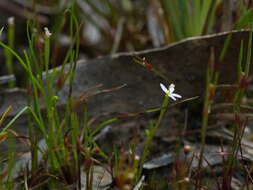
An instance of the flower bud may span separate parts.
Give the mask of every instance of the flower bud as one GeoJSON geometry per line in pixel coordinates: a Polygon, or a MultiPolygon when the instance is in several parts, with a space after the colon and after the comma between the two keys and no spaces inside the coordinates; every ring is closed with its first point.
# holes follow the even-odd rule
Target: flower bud
{"type": "Polygon", "coordinates": [[[187,154],[192,151],[192,147],[189,145],[185,145],[183,151],[184,149],[184,153],[187,154]]]}

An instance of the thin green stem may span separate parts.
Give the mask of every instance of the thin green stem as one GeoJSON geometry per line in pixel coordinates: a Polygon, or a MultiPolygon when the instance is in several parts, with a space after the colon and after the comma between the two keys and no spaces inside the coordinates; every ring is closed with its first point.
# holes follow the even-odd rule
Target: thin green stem
{"type": "MultiPolygon", "coordinates": [[[[9,47],[13,49],[14,48],[15,34],[15,24],[14,17],[10,17],[8,20],[7,37],[7,43],[9,47]]],[[[12,53],[7,50],[9,49],[5,49],[5,54],[6,64],[8,72],[8,74],[14,74],[13,63],[13,55],[12,53]]],[[[15,82],[11,82],[9,85],[10,89],[11,88],[15,86],[15,82]]]]}

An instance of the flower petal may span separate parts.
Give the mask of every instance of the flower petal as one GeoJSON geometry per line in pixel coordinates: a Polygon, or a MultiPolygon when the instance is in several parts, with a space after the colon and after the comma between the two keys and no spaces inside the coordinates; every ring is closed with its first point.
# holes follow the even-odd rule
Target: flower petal
{"type": "Polygon", "coordinates": [[[178,98],[182,98],[182,96],[178,94],[174,93],[171,95],[178,98]]]}
{"type": "Polygon", "coordinates": [[[176,100],[176,98],[172,95],[169,97],[174,100],[175,102],[176,100]]]}
{"type": "Polygon", "coordinates": [[[166,93],[168,92],[168,89],[161,83],[160,82],[160,86],[162,90],[166,93]]]}
{"type": "Polygon", "coordinates": [[[173,93],[175,89],[175,85],[172,83],[171,85],[170,83],[169,89],[170,93],[173,93]]]}

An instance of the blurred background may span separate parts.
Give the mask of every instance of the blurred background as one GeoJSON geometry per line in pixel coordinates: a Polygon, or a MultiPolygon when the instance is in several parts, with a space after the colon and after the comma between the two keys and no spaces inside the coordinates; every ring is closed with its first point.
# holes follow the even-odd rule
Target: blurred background
{"type": "MultiPolygon", "coordinates": [[[[0,28],[4,27],[2,33],[1,40],[5,42],[16,51],[22,53],[23,49],[28,49],[28,31],[35,36],[34,44],[37,50],[43,49],[43,41],[44,27],[48,27],[53,34],[51,46],[52,51],[50,62],[50,67],[54,67],[62,64],[65,55],[68,49],[71,45],[71,29],[68,8],[74,3],[74,12],[79,25],[79,45],[80,51],[79,58],[88,59],[103,55],[111,55],[115,53],[122,52],[137,51],[152,48],[158,48],[189,37],[199,36],[238,29],[244,29],[248,28],[248,23],[252,15],[252,0],[101,0],[77,0],[73,1],[69,0],[0,0],[0,28]],[[14,28],[12,32],[8,32],[10,27],[14,28]]],[[[0,54],[0,65],[1,63],[0,75],[3,75],[15,73],[16,79],[21,75],[18,66],[8,69],[6,55],[1,49],[0,54]]]]}

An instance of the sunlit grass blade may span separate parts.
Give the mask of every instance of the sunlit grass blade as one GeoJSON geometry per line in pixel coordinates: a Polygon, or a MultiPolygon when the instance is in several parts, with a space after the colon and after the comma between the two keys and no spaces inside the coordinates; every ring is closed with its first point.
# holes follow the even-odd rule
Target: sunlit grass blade
{"type": "Polygon", "coordinates": [[[1,117],[0,122],[0,126],[1,126],[6,118],[10,113],[13,109],[12,106],[9,106],[4,112],[1,117]]]}
{"type": "Polygon", "coordinates": [[[4,29],[4,28],[3,26],[0,30],[0,38],[2,34],[2,33],[4,29]]]}
{"type": "Polygon", "coordinates": [[[14,123],[23,113],[29,109],[29,107],[27,106],[25,107],[17,113],[14,117],[1,131],[1,133],[7,131],[5,130],[9,130],[7,129],[10,128],[14,123]]]}

